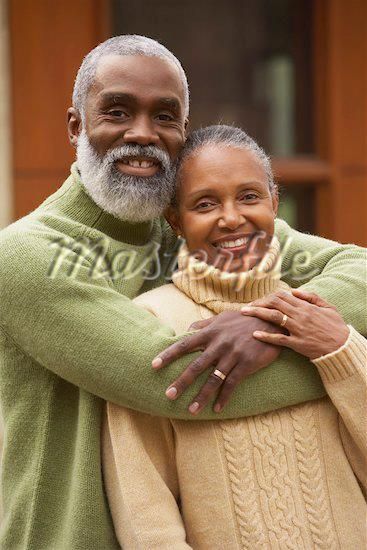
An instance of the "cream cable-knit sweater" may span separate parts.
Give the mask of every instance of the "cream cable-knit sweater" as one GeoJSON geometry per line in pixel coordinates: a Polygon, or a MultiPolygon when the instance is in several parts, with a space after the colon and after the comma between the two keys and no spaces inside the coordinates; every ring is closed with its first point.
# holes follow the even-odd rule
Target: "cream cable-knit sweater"
{"type": "MultiPolygon", "coordinates": [[[[314,361],[324,382],[329,397],[257,416],[231,421],[201,421],[191,422],[157,418],[108,403],[103,435],[103,459],[105,480],[115,528],[121,546],[125,549],[162,549],[179,550],[185,548],[212,550],[251,549],[321,549],[361,550],[366,547],[366,504],[363,493],[366,489],[366,469],[365,458],[367,449],[366,398],[366,341],[351,326],[348,341],[337,351],[314,361]]],[[[273,243],[261,275],[247,274],[242,284],[235,278],[221,275],[220,271],[197,264],[186,265],[181,254],[180,265],[181,269],[170,284],[142,295],[135,301],[175,328],[177,334],[185,332],[191,323],[219,312],[258,298],[279,286],[279,272],[276,262],[277,244],[273,243]]]]}

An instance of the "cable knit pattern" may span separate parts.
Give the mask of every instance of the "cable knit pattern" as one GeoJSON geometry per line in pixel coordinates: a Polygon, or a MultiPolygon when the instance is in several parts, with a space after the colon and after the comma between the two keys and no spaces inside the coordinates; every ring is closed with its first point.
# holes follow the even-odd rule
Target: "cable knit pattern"
{"type": "Polygon", "coordinates": [[[326,483],[326,476],[322,469],[322,460],[320,447],[317,435],[317,420],[315,416],[315,407],[311,404],[307,404],[300,407],[293,407],[290,411],[293,423],[296,452],[302,491],[314,545],[318,548],[328,550],[333,550],[339,548],[335,535],[335,528],[331,514],[331,510],[326,483]]]}
{"type": "Polygon", "coordinates": [[[301,524],[297,518],[296,508],[293,496],[294,483],[289,474],[289,456],[291,449],[282,429],[281,415],[275,414],[249,419],[249,427],[254,457],[254,464],[265,517],[271,543],[271,547],[276,547],[277,543],[282,548],[302,548],[302,543],[300,530],[301,524]]]}
{"type": "Polygon", "coordinates": [[[242,421],[221,422],[221,426],[228,469],[236,518],[240,530],[242,548],[252,550],[270,548],[268,539],[266,537],[259,503],[256,497],[255,483],[254,479],[252,463],[252,457],[250,457],[250,447],[246,438],[242,421]],[[247,490],[246,499],[244,493],[244,486],[247,490]]]}

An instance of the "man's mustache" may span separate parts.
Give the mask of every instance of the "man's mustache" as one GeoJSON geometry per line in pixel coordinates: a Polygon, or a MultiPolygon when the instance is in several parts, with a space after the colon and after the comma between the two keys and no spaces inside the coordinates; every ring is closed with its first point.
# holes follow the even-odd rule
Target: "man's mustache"
{"type": "Polygon", "coordinates": [[[146,157],[159,163],[160,165],[165,171],[171,168],[172,165],[171,160],[168,154],[160,148],[154,145],[147,145],[147,146],[136,144],[127,144],[111,149],[105,154],[103,158],[104,163],[109,164],[128,158],[139,157],[146,157]]]}

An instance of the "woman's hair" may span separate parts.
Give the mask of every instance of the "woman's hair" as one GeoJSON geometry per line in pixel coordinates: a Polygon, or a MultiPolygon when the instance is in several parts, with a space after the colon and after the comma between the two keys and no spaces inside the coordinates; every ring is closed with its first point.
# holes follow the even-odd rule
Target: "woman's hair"
{"type": "Polygon", "coordinates": [[[189,134],[183,149],[178,159],[176,184],[176,193],[173,201],[173,205],[177,206],[178,193],[181,182],[182,168],[186,161],[199,153],[204,146],[211,145],[217,145],[245,150],[253,153],[266,172],[269,189],[272,195],[277,193],[277,187],[274,180],[270,159],[259,145],[244,131],[240,128],[226,125],[213,125],[196,130],[189,134]]]}

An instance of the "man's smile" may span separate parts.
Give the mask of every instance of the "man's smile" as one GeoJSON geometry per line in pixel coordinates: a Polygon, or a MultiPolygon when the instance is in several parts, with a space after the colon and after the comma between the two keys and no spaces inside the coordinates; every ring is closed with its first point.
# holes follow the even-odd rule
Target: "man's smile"
{"type": "Polygon", "coordinates": [[[145,176],[152,176],[156,174],[160,168],[161,165],[159,161],[155,159],[147,157],[126,157],[116,161],[117,168],[123,173],[128,175],[145,176]]]}

